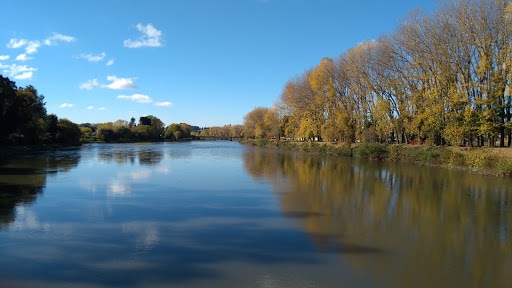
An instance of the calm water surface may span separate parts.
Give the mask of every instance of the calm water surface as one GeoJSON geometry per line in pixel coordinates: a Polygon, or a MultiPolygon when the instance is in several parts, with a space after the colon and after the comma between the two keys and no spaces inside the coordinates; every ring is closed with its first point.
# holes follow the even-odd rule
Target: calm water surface
{"type": "Polygon", "coordinates": [[[134,145],[130,144],[86,145],[79,149],[0,161],[0,287],[512,287],[512,179],[476,176],[457,171],[400,164],[363,161],[344,158],[313,156],[295,152],[255,148],[232,142],[194,142],[174,144],[134,145]]]}

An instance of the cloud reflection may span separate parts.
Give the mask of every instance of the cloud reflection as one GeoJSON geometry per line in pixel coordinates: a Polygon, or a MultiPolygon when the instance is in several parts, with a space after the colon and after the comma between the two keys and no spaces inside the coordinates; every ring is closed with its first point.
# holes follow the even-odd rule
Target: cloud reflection
{"type": "Polygon", "coordinates": [[[119,172],[115,178],[110,179],[107,189],[107,196],[114,197],[126,197],[131,195],[134,184],[140,183],[144,183],[148,181],[154,173],[164,174],[168,174],[171,172],[170,167],[164,166],[159,166],[153,169],[147,168],[143,168],[128,172],[119,172]]]}
{"type": "Polygon", "coordinates": [[[46,223],[40,223],[36,215],[33,211],[27,209],[22,205],[16,206],[16,221],[12,224],[12,228],[19,231],[26,230],[42,230],[48,232],[50,228],[50,224],[46,223]]]}
{"type": "Polygon", "coordinates": [[[127,183],[119,179],[114,179],[109,183],[107,191],[107,195],[113,197],[122,197],[129,196],[131,193],[131,183],[127,183]]]}
{"type": "Polygon", "coordinates": [[[155,223],[132,222],[130,223],[126,223],[122,224],[122,229],[123,233],[132,234],[136,234],[136,248],[139,252],[143,251],[147,251],[153,249],[159,242],[159,232],[158,225],[155,223]]]}

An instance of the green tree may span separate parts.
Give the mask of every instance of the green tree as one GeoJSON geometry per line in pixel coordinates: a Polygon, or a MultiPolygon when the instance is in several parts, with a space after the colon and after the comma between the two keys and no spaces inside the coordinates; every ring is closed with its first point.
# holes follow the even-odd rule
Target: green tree
{"type": "Polygon", "coordinates": [[[81,132],[80,127],[76,124],[67,119],[64,118],[59,120],[59,124],[57,126],[57,133],[56,138],[57,142],[61,144],[72,145],[80,145],[81,132]]]}

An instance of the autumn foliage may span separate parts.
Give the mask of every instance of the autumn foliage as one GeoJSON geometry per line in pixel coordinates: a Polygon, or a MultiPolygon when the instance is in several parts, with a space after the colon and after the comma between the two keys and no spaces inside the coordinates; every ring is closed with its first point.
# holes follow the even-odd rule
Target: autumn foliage
{"type": "Polygon", "coordinates": [[[289,80],[285,85],[274,109],[279,117],[279,124],[264,121],[265,115],[273,109],[259,107],[247,114],[244,133],[252,137],[261,137],[276,134],[297,139],[356,142],[428,143],[438,145],[484,145],[484,140],[488,139],[490,147],[500,138],[500,146],[504,146],[506,137],[510,141],[512,124],[511,120],[512,16],[512,6],[508,0],[456,0],[441,3],[431,15],[417,9],[405,16],[391,34],[380,36],[376,41],[368,41],[349,50],[335,59],[323,58],[316,67],[307,70],[289,80]]]}

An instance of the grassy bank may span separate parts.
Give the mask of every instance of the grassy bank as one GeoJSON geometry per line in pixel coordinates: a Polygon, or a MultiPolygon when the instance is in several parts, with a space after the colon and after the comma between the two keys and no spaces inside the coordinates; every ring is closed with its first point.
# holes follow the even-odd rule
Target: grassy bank
{"type": "Polygon", "coordinates": [[[325,154],[339,156],[357,157],[363,159],[393,161],[413,163],[422,165],[439,166],[444,166],[459,169],[463,169],[480,174],[502,176],[512,176],[512,148],[489,148],[485,147],[479,148],[451,147],[395,144],[380,144],[376,143],[372,144],[366,143],[349,146],[351,147],[330,143],[275,141],[269,141],[265,139],[257,139],[255,140],[244,140],[243,143],[261,147],[274,147],[311,153],[316,154],[325,154]]]}

